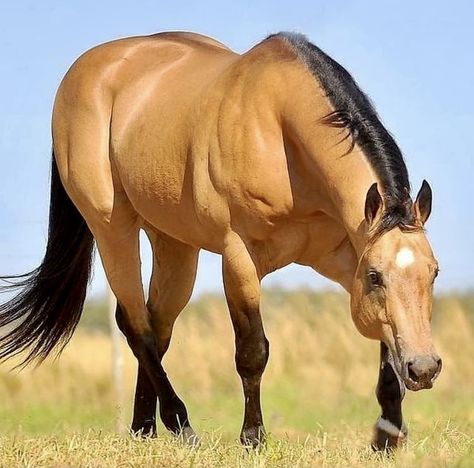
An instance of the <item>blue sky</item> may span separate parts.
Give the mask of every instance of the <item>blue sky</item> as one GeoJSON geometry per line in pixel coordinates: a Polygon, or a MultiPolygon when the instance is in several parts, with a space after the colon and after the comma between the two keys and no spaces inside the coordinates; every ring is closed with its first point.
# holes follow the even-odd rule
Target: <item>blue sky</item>
{"type": "MultiPolygon", "coordinates": [[[[0,18],[0,274],[23,272],[36,266],[43,256],[47,229],[50,153],[50,114],[55,92],[64,73],[79,54],[98,43],[125,36],[147,34],[165,30],[189,30],[213,36],[238,51],[244,51],[273,31],[290,30],[302,32],[347,68],[374,101],[383,121],[396,138],[406,156],[414,191],[418,189],[424,177],[431,183],[434,193],[434,208],[428,227],[429,235],[441,266],[439,290],[461,289],[473,286],[474,249],[473,192],[474,162],[472,136],[474,129],[474,85],[473,34],[474,3],[466,1],[297,1],[158,1],[84,0],[73,2],[47,0],[37,1],[24,0],[20,2],[4,2],[0,18]]],[[[292,266],[270,276],[265,284],[277,283],[289,287],[304,285],[316,288],[332,285],[308,269],[292,266]]],[[[195,294],[211,290],[221,290],[220,259],[216,255],[204,254],[201,259],[195,294]]],[[[97,267],[93,288],[95,295],[106,289],[103,272],[97,267]]],[[[144,248],[145,277],[149,264],[149,250],[144,248]]]]}

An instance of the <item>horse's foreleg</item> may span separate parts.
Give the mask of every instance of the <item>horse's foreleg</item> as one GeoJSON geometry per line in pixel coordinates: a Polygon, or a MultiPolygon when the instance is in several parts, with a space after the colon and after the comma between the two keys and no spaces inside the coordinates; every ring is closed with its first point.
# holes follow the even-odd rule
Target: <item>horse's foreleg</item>
{"type": "Polygon", "coordinates": [[[405,387],[396,374],[390,352],[385,344],[381,342],[381,359],[378,383],[376,393],[377,399],[383,412],[377,421],[375,428],[374,439],[372,443],[372,447],[377,450],[387,450],[395,448],[404,442],[407,437],[407,430],[403,422],[401,405],[405,394],[405,387]]]}
{"type": "Polygon", "coordinates": [[[261,378],[268,360],[269,352],[269,345],[264,333],[259,307],[260,299],[260,281],[253,261],[242,240],[236,235],[231,235],[227,240],[223,256],[223,268],[225,292],[235,333],[236,352],[235,357],[237,370],[242,380],[245,402],[245,408],[243,425],[241,433],[242,444],[256,447],[265,440],[265,434],[260,401],[260,390],[261,378]]]}

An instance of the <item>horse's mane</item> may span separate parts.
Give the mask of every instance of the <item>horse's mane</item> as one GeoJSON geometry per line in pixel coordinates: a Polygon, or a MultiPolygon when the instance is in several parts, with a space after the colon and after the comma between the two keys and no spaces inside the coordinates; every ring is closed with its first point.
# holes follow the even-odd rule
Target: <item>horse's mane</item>
{"type": "Polygon", "coordinates": [[[309,41],[304,35],[286,32],[282,32],[270,36],[266,39],[277,37],[287,42],[315,77],[321,85],[335,110],[323,118],[322,122],[331,126],[347,129],[348,133],[345,138],[351,138],[351,150],[357,144],[364,153],[375,172],[382,186],[385,211],[373,235],[377,236],[396,227],[406,230],[417,230],[418,226],[413,213],[408,172],[401,151],[393,138],[380,121],[376,111],[368,96],[362,91],[347,70],[309,41]]]}

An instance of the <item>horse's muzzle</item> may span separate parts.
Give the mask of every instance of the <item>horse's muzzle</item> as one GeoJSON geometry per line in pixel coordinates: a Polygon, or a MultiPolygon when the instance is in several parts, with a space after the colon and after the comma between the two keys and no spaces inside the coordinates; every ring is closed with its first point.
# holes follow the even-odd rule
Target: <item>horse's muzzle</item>
{"type": "Polygon", "coordinates": [[[410,390],[417,391],[419,390],[432,388],[434,382],[441,370],[442,366],[442,360],[438,355],[434,354],[416,356],[408,360],[405,365],[404,374],[404,379],[406,387],[410,390]]]}

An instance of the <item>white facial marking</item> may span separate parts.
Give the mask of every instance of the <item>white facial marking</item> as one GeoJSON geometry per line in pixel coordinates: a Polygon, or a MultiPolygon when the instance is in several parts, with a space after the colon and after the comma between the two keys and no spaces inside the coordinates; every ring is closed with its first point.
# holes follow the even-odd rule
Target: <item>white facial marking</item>
{"type": "Polygon", "coordinates": [[[404,247],[397,253],[396,258],[396,263],[398,267],[403,268],[404,268],[410,265],[414,262],[415,258],[412,250],[406,247],[404,247]]]}
{"type": "Polygon", "coordinates": [[[400,438],[404,436],[403,432],[394,424],[391,422],[381,417],[377,420],[376,427],[377,427],[385,432],[390,435],[394,437],[400,438]]]}

